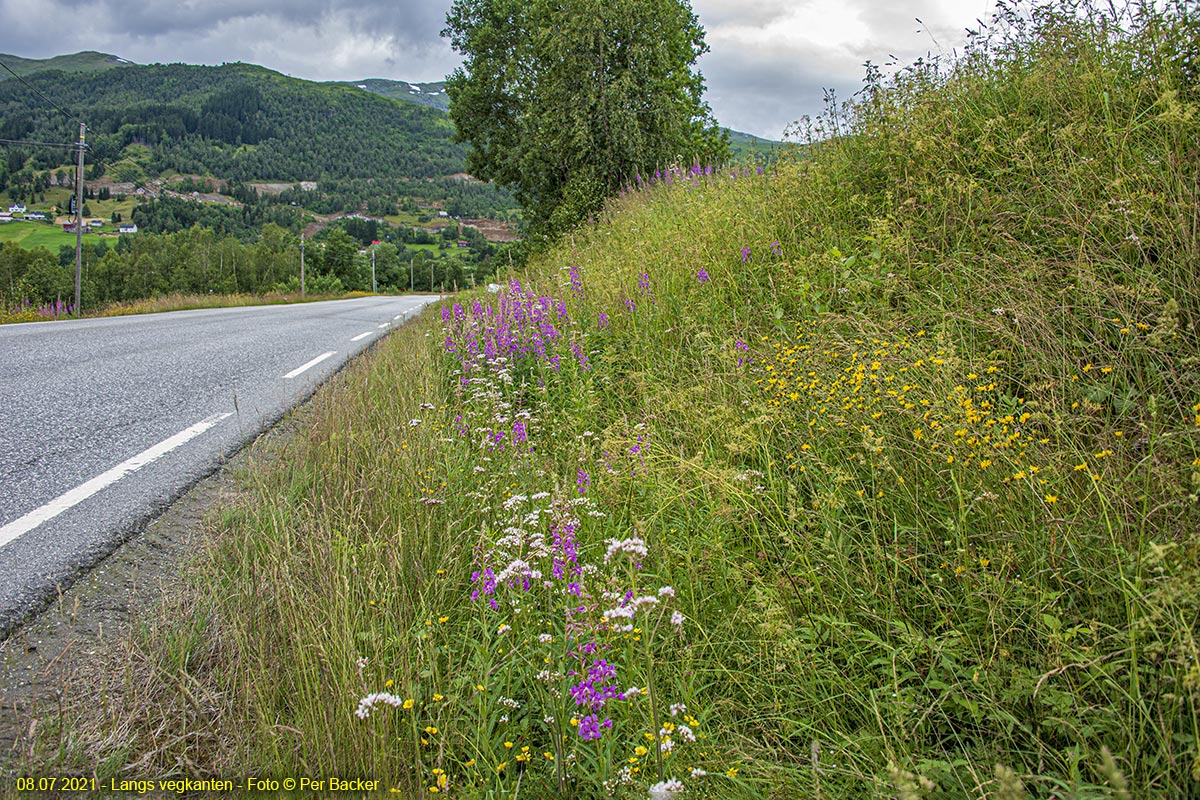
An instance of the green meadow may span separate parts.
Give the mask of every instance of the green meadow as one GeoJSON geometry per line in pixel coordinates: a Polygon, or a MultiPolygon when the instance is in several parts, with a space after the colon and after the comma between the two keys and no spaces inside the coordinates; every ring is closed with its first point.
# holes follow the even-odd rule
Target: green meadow
{"type": "MultiPolygon", "coordinates": [[[[73,248],[76,241],[75,233],[65,233],[60,226],[38,222],[15,221],[0,225],[0,243],[14,242],[27,249],[44,248],[54,253],[58,252],[59,247],[66,245],[73,248]]],[[[117,229],[113,225],[113,233],[117,229]]]]}

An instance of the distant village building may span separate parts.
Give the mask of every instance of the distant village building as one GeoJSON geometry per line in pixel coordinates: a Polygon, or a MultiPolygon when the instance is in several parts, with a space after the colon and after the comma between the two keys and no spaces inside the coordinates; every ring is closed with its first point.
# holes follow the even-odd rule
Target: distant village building
{"type": "Polygon", "coordinates": [[[88,222],[89,226],[93,228],[100,228],[104,226],[104,222],[101,220],[92,220],[88,222]]]}
{"type": "Polygon", "coordinates": [[[118,229],[119,234],[136,234],[138,231],[138,226],[135,224],[130,223],[126,224],[121,224],[118,229]]]}
{"type": "Polygon", "coordinates": [[[9,209],[10,214],[14,214],[19,213],[24,214],[26,211],[26,206],[22,204],[11,204],[9,209]]]}
{"type": "Polygon", "coordinates": [[[45,220],[48,218],[44,212],[30,212],[25,215],[25,219],[32,220],[45,220]]]}

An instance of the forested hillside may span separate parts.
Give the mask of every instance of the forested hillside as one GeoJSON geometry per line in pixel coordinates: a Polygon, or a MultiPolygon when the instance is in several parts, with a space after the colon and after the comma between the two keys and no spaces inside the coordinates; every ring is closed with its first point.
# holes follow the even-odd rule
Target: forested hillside
{"type": "MultiPolygon", "coordinates": [[[[374,95],[352,86],[314,83],[291,78],[255,65],[231,64],[215,67],[175,65],[127,66],[118,70],[73,74],[55,70],[29,74],[25,83],[14,80],[0,82],[0,139],[67,144],[77,139],[78,125],[63,109],[88,124],[88,176],[136,182],[172,171],[235,181],[319,182],[320,191],[289,200],[323,212],[361,209],[368,198],[384,198],[383,214],[405,200],[439,205],[456,198],[464,214],[490,215],[513,208],[506,194],[485,186],[465,193],[458,184],[434,180],[464,171],[464,146],[452,141],[453,128],[444,112],[374,95]]],[[[70,167],[74,155],[66,147],[8,146],[0,170],[0,189],[32,183],[38,172],[70,167]]]]}
{"type": "MultiPolygon", "coordinates": [[[[132,143],[151,144],[149,170],[207,173],[238,180],[263,179],[290,181],[348,178],[436,177],[460,170],[464,149],[451,141],[452,129],[444,115],[407,104],[394,103],[352,88],[303,82],[253,65],[239,64],[209,67],[176,64],[132,67],[103,73],[71,75],[43,71],[27,78],[33,89],[13,80],[0,84],[0,137],[51,142],[71,142],[77,132],[74,122],[36,94],[36,88],[84,120],[93,132],[88,144],[95,159],[111,164],[132,143]]],[[[70,164],[70,155],[60,150],[41,149],[34,152],[42,168],[70,164]]]]}

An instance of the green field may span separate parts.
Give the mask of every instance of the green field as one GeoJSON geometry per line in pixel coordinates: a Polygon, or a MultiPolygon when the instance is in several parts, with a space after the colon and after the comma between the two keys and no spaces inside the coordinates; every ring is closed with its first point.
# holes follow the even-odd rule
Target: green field
{"type": "Polygon", "coordinates": [[[432,244],[420,244],[408,243],[403,246],[412,253],[423,250],[432,256],[436,256],[439,251],[438,245],[432,244]]]}
{"type": "MultiPolygon", "coordinates": [[[[0,226],[0,243],[15,242],[25,248],[33,249],[41,247],[56,252],[62,245],[75,246],[76,234],[63,232],[59,226],[33,222],[14,221],[0,226]]],[[[84,238],[91,240],[97,238],[90,234],[84,238]]]]}

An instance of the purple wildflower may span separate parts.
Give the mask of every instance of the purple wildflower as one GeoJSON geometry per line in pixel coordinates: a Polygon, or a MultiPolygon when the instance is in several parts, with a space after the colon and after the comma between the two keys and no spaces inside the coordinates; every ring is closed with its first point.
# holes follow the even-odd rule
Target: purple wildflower
{"type": "MultiPolygon", "coordinates": [[[[574,686],[570,688],[570,694],[576,705],[593,712],[601,710],[609,699],[619,697],[620,688],[612,682],[616,676],[616,669],[604,659],[596,659],[589,667],[586,675],[574,686]]],[[[590,715],[596,728],[596,735],[589,738],[599,738],[598,721],[594,715],[590,715]]]]}
{"type": "MultiPolygon", "coordinates": [[[[741,353],[747,353],[749,349],[748,345],[740,339],[735,342],[735,349],[741,353]]],[[[746,356],[738,355],[737,365],[740,369],[744,364],[750,364],[754,361],[746,356]]]]}
{"type": "Polygon", "coordinates": [[[582,718],[579,723],[577,732],[580,738],[587,740],[593,740],[601,738],[602,734],[600,728],[600,724],[597,715],[592,714],[582,718]]]}
{"type": "Polygon", "coordinates": [[[710,279],[709,275],[705,269],[702,268],[697,271],[697,280],[701,283],[708,282],[710,279]]]}
{"type": "Polygon", "coordinates": [[[749,262],[751,259],[751,249],[748,247],[742,247],[741,252],[742,262],[745,263],[749,262]]]}

